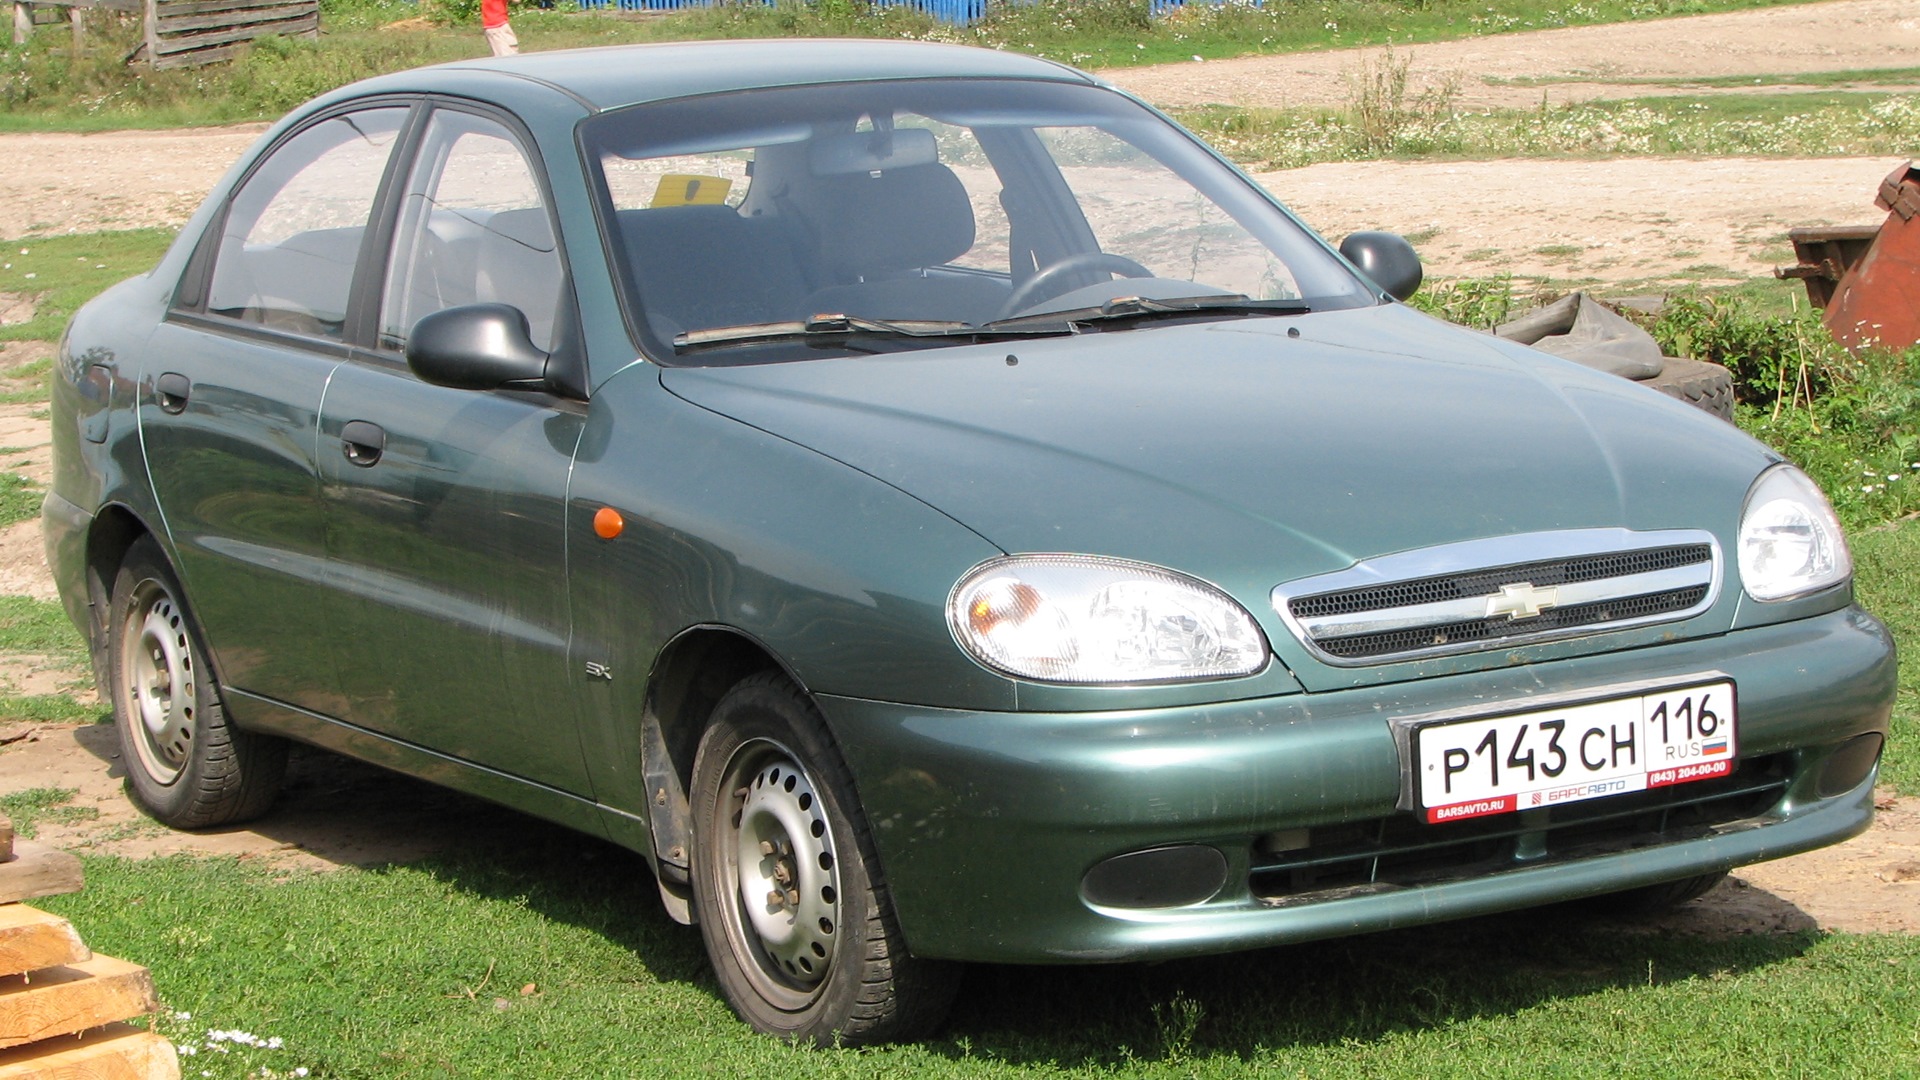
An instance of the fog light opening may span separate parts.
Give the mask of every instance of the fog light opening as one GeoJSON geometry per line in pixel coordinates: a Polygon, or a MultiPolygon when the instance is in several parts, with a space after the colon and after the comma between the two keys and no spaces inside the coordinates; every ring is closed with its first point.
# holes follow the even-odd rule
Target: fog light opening
{"type": "Polygon", "coordinates": [[[1116,856],[1095,866],[1083,877],[1082,894],[1087,903],[1103,907],[1133,909],[1172,908],[1201,903],[1214,897],[1227,882],[1228,860],[1219,850],[1208,846],[1191,844],[1157,848],[1116,856]]]}
{"type": "Polygon", "coordinates": [[[1885,739],[1880,733],[1868,733],[1856,737],[1843,744],[1831,754],[1821,768],[1817,785],[1817,792],[1820,798],[1829,798],[1851,790],[1866,780],[1879,760],[1885,739]]]}

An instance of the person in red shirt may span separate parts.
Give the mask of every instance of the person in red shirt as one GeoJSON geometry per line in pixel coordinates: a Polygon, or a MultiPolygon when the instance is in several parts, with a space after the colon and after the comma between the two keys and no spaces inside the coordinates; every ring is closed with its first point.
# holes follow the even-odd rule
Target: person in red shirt
{"type": "Polygon", "coordinates": [[[508,19],[507,0],[481,0],[481,9],[483,32],[494,56],[516,55],[519,51],[517,39],[508,19]]]}

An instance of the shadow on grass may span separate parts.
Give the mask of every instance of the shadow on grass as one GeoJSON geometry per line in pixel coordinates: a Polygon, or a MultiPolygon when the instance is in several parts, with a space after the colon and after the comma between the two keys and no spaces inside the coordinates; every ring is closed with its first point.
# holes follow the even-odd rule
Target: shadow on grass
{"type": "MultiPolygon", "coordinates": [[[[1603,918],[1595,906],[1565,905],[1404,931],[1232,955],[1148,965],[1054,968],[978,966],[957,971],[966,982],[949,1024],[921,1048],[943,1058],[983,1057],[1022,1065],[1113,1066],[1132,1060],[1250,1057],[1275,1048],[1333,1045],[1440,1027],[1480,1017],[1513,1015],[1556,1000],[1758,969],[1800,955],[1820,939],[1814,932],[1704,936],[1641,928],[1603,918]]],[[[693,985],[718,998],[696,928],[674,924],[660,909],[653,880],[642,857],[604,841],[382,770],[326,755],[305,757],[281,811],[254,826],[264,834],[298,836],[302,846],[341,853],[367,844],[316,838],[327,819],[358,834],[375,828],[403,851],[425,841],[432,854],[362,862],[375,872],[402,868],[423,872],[476,897],[523,905],[547,919],[586,930],[630,950],[657,980],[693,985]]]]}
{"type": "Polygon", "coordinates": [[[926,1048],[952,1057],[985,1056],[1028,1065],[1113,1066],[1131,1059],[1248,1058],[1278,1048],[1370,1043],[1394,1034],[1434,1029],[1480,1018],[1510,1016],[1558,1000],[1756,969],[1799,956],[1821,938],[1817,932],[1713,938],[1632,931],[1598,917],[1589,909],[1563,906],[1380,934],[1202,959],[1108,968],[974,968],[945,1035],[926,1048]]]}
{"type": "MultiPolygon", "coordinates": [[[[1133,1062],[1211,1059],[1230,1064],[1288,1049],[1367,1044],[1483,1018],[1510,1018],[1548,1004],[1616,991],[1752,971],[1798,957],[1821,939],[1816,932],[1699,935],[1606,920],[1593,907],[1563,906],[1369,936],[1194,960],[1101,967],[977,966],[955,972],[966,981],[948,1025],[917,1051],[956,1062],[982,1058],[1013,1065],[1110,1068],[1133,1062]]],[[[367,765],[319,752],[301,752],[280,807],[250,830],[336,862],[355,864],[376,875],[427,876],[439,885],[483,903],[459,907],[482,918],[509,905],[626,949],[654,981],[690,987],[718,1001],[697,928],[677,926],[663,912],[644,859],[600,839],[367,765]]],[[[437,992],[459,981],[443,971],[437,992]]],[[[735,1033],[744,1048],[751,1038],[743,1026],[735,1033]]]]}

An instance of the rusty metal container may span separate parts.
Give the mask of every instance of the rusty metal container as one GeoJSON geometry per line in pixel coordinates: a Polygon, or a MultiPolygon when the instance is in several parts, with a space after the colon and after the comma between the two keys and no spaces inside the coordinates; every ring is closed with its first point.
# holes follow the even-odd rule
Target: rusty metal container
{"type": "Polygon", "coordinates": [[[1803,279],[1813,304],[1824,309],[1823,321],[1836,340],[1853,349],[1871,346],[1902,348],[1920,341],[1920,168],[1907,161],[1880,183],[1875,203],[1889,214],[1880,226],[1852,226],[1794,229],[1789,232],[1800,265],[1776,270],[1776,277],[1803,279]]]}

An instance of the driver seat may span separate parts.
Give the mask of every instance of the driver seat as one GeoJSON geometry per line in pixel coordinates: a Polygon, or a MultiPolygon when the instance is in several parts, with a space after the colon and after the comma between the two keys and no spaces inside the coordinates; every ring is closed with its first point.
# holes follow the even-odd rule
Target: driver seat
{"type": "Polygon", "coordinates": [[[818,177],[812,207],[817,215],[819,261],[828,279],[839,283],[811,293],[803,302],[807,314],[842,314],[880,320],[949,320],[980,324],[995,317],[1011,291],[1003,275],[947,265],[972,249],[976,236],[973,208],[964,185],[950,168],[937,162],[870,173],[818,177]]]}

